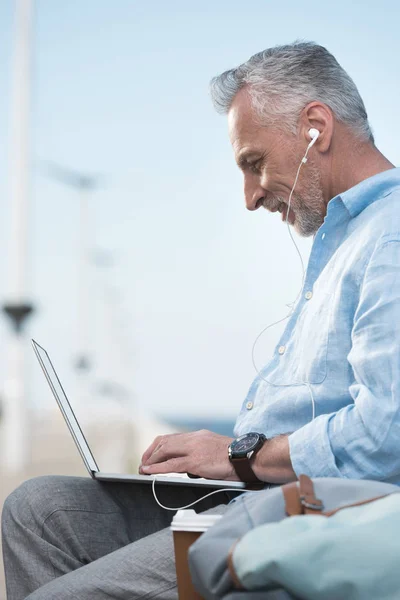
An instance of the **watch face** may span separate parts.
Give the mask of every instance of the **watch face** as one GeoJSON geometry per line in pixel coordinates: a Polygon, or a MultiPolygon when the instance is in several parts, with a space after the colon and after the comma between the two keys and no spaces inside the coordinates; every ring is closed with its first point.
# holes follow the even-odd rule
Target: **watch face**
{"type": "Polygon", "coordinates": [[[241,436],[232,442],[231,449],[232,455],[245,455],[249,452],[252,451],[259,441],[260,435],[252,432],[241,436]]]}

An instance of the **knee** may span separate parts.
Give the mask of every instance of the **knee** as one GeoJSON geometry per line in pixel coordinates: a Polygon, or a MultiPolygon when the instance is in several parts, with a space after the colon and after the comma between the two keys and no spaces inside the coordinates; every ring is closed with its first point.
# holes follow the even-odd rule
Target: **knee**
{"type": "Polygon", "coordinates": [[[54,503],[55,489],[59,487],[59,477],[55,476],[44,476],[31,479],[24,482],[9,495],[4,502],[1,519],[3,535],[5,535],[16,526],[22,524],[34,529],[36,525],[40,522],[55,509],[54,503]]]}

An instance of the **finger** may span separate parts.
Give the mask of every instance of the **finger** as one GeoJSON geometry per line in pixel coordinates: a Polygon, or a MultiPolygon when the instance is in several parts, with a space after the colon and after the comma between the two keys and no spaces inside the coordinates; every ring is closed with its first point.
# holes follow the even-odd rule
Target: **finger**
{"type": "Polygon", "coordinates": [[[178,434],[164,434],[166,435],[161,435],[156,437],[155,439],[152,443],[144,453],[142,457],[141,462],[143,464],[145,464],[147,460],[155,450],[162,440],[175,435],[180,435],[178,434]]]}
{"type": "Polygon", "coordinates": [[[145,463],[147,459],[153,452],[158,445],[160,441],[162,438],[162,436],[157,436],[152,443],[146,450],[143,454],[141,458],[141,464],[145,463]]]}
{"type": "Polygon", "coordinates": [[[183,458],[173,458],[161,463],[158,463],[141,467],[141,472],[148,475],[155,474],[165,474],[173,472],[178,473],[186,473],[188,469],[188,465],[187,461],[183,458]]]}
{"type": "Polygon", "coordinates": [[[170,438],[162,440],[149,457],[145,463],[141,463],[145,466],[148,466],[153,464],[160,463],[164,462],[169,459],[187,456],[189,452],[188,444],[186,440],[182,441],[175,437],[170,437],[170,438]]]}

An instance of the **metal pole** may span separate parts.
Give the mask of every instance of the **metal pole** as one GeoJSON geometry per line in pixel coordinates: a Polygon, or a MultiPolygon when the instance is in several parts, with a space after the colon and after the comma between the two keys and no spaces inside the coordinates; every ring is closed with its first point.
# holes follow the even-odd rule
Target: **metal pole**
{"type": "Polygon", "coordinates": [[[12,98],[11,129],[10,178],[10,193],[12,204],[10,259],[11,257],[10,288],[13,301],[20,302],[24,300],[27,266],[26,262],[27,250],[27,228],[29,152],[29,127],[28,123],[30,114],[30,79],[31,59],[30,55],[32,20],[32,0],[17,0],[15,51],[13,75],[14,79],[14,86],[12,98]]]}
{"type": "Polygon", "coordinates": [[[91,309],[89,296],[90,290],[90,280],[89,257],[90,242],[89,225],[89,194],[86,188],[82,187],[80,193],[80,203],[79,210],[80,214],[79,233],[79,263],[78,278],[77,331],[77,345],[79,352],[76,363],[76,367],[80,370],[80,377],[90,369],[91,365],[90,331],[90,313],[91,309]]]}
{"type": "Polygon", "coordinates": [[[89,217],[89,195],[99,187],[100,177],[89,175],[79,171],[70,169],[54,163],[48,163],[46,170],[48,176],[62,184],[69,186],[79,192],[79,202],[78,251],[78,287],[77,310],[77,340],[78,354],[76,358],[75,366],[79,372],[80,380],[86,376],[92,365],[92,349],[90,345],[90,330],[92,305],[91,301],[90,261],[89,255],[92,241],[91,230],[91,221],[89,217]]]}
{"type": "Polygon", "coordinates": [[[33,311],[33,306],[27,301],[26,292],[27,266],[28,208],[30,90],[31,54],[32,21],[33,11],[32,0],[16,0],[15,47],[13,70],[13,83],[11,117],[11,142],[9,174],[10,180],[11,218],[9,260],[9,284],[7,301],[3,306],[3,310],[11,322],[12,330],[9,343],[7,377],[4,388],[4,416],[2,424],[2,440],[3,444],[1,457],[6,468],[13,473],[23,470],[28,465],[30,448],[29,421],[29,409],[24,386],[25,373],[24,356],[26,344],[23,334],[24,319],[33,311]]]}

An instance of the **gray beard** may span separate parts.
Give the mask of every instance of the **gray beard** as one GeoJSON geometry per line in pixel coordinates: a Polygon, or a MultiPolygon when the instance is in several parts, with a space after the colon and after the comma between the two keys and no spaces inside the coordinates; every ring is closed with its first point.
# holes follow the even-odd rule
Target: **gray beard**
{"type": "MultiPolygon", "coordinates": [[[[308,168],[306,185],[308,190],[299,196],[295,190],[292,195],[291,204],[291,209],[295,215],[295,222],[293,226],[299,235],[303,237],[309,237],[315,234],[323,223],[326,213],[326,206],[323,197],[320,175],[316,166],[308,162],[306,168],[308,168]]],[[[288,205],[281,196],[273,195],[268,202],[268,208],[277,209],[281,204],[288,205]]]]}
{"type": "MultiPolygon", "coordinates": [[[[321,193],[319,200],[318,206],[313,206],[307,205],[301,197],[296,196],[296,206],[295,215],[296,219],[294,225],[294,227],[301,237],[309,237],[316,234],[316,233],[324,221],[326,210],[321,193]]],[[[317,199],[315,195],[312,200],[314,205],[317,199]]],[[[294,194],[293,193],[292,200],[293,201],[294,194]]]]}

